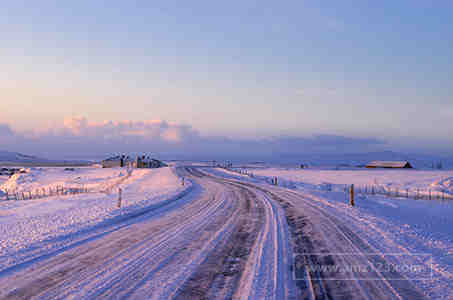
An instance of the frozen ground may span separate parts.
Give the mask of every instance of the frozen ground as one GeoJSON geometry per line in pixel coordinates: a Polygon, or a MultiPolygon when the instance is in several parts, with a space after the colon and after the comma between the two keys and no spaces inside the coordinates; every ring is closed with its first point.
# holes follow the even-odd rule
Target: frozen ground
{"type": "MultiPolygon", "coordinates": [[[[0,190],[13,192],[14,191],[18,192],[27,191],[25,192],[58,187],[82,187],[82,186],[91,190],[102,190],[117,182],[127,175],[127,170],[115,168],[110,169],[108,168],[104,169],[93,167],[86,167],[74,168],[74,171],[69,171],[61,167],[57,168],[28,168],[26,173],[20,174],[22,173],[15,174],[0,185],[0,190]]],[[[134,175],[139,175],[140,171],[134,175]]]]}
{"type": "Polygon", "coordinates": [[[358,196],[356,208],[348,206],[345,194],[335,190],[328,192],[323,184],[279,178],[279,183],[291,189],[268,185],[273,173],[252,177],[218,169],[181,166],[154,170],[135,170],[129,177],[119,169],[82,168],[70,173],[60,169],[33,169],[22,177],[11,178],[7,184],[16,188],[33,188],[74,183],[90,185],[91,193],[34,200],[0,202],[0,298],[44,299],[67,298],[95,299],[99,298],[164,299],[337,299],[420,299],[421,290],[430,298],[448,298],[453,274],[449,256],[453,249],[449,231],[444,225],[451,225],[445,216],[452,211],[448,204],[441,209],[429,202],[358,196]],[[357,270],[347,274],[307,271],[316,262],[341,268],[357,263],[374,267],[381,262],[424,266],[419,273],[397,273],[374,269],[371,273],[380,280],[363,282],[357,270]],[[117,207],[119,185],[123,188],[122,209],[117,207]],[[336,256],[331,253],[352,253],[353,257],[336,256]],[[186,186],[181,186],[181,180],[176,174],[185,177],[186,186]],[[429,254],[428,259],[414,254],[429,254]],[[441,217],[431,222],[432,216],[441,217]]]}
{"type": "MultiPolygon", "coordinates": [[[[453,171],[431,170],[397,170],[367,169],[341,170],[311,169],[268,168],[261,169],[241,169],[254,175],[258,178],[270,180],[270,178],[277,177],[280,185],[292,188],[299,187],[324,190],[328,187],[335,190],[343,190],[345,186],[353,184],[358,188],[371,187],[384,191],[394,191],[399,190],[402,194],[407,192],[428,195],[430,190],[437,195],[441,196],[442,193],[453,195],[453,171]]],[[[225,171],[233,174],[235,172],[225,171]]]]}
{"type": "Polygon", "coordinates": [[[178,171],[186,180],[188,189],[182,192],[181,182],[169,167],[158,170],[137,171],[123,183],[126,210],[116,210],[116,195],[93,198],[89,195],[82,199],[70,196],[64,201],[48,198],[48,205],[40,200],[26,202],[37,207],[5,206],[2,211],[5,215],[0,222],[11,226],[0,233],[6,236],[8,245],[4,244],[0,272],[0,299],[21,298],[53,299],[58,298],[87,299],[111,298],[158,299],[294,299],[297,292],[290,270],[292,259],[289,234],[283,209],[263,192],[207,176],[193,169],[182,169],[178,171]],[[56,225],[56,236],[33,242],[33,235],[42,236],[54,222],[55,217],[59,223],[71,218],[84,218],[83,223],[71,224],[66,228],[62,223],[56,225]],[[93,223],[86,215],[94,215],[94,222],[83,238],[78,238],[87,230],[86,223],[93,223]],[[102,209],[101,218],[96,218],[95,207],[102,209]],[[66,208],[69,203],[85,203],[66,208]],[[171,200],[170,194],[180,193],[171,200]],[[62,213],[65,220],[58,220],[62,213]],[[23,251],[18,245],[26,245],[23,251]],[[5,248],[13,249],[10,254],[5,248]]]}
{"type": "Polygon", "coordinates": [[[318,185],[326,183],[341,184],[372,185],[372,184],[385,185],[390,187],[409,188],[426,188],[434,186],[438,186],[440,181],[444,179],[444,186],[453,190],[453,181],[447,182],[453,178],[453,171],[429,170],[382,170],[378,169],[374,170],[367,169],[347,170],[328,170],[306,169],[292,169],[271,168],[267,169],[261,169],[253,170],[253,174],[267,176],[277,176],[289,181],[300,182],[318,185]]]}
{"type": "Polygon", "coordinates": [[[453,201],[423,200],[418,200],[366,195],[357,195],[355,208],[349,207],[347,196],[339,189],[330,192],[326,190],[326,184],[340,185],[347,184],[381,184],[394,187],[423,188],[443,186],[451,192],[452,188],[450,181],[453,176],[453,171],[384,170],[358,170],[354,171],[318,170],[298,170],[269,168],[257,170],[247,170],[253,173],[254,177],[221,169],[210,170],[215,174],[268,185],[271,179],[277,175],[280,185],[287,187],[301,195],[301,202],[302,198],[309,199],[311,204],[324,210],[347,224],[368,241],[373,248],[385,253],[398,253],[402,255],[396,259],[397,264],[423,265],[428,272],[406,274],[414,283],[418,287],[431,299],[453,299],[451,292],[453,288],[453,201]]]}
{"type": "Polygon", "coordinates": [[[190,186],[189,181],[183,188],[179,179],[172,168],[134,170],[129,178],[125,177],[126,172],[122,169],[79,168],[72,172],[65,171],[61,168],[31,169],[29,173],[15,175],[5,182],[2,187],[28,190],[38,188],[60,185],[84,184],[92,189],[101,191],[106,187],[116,183],[123,189],[121,210],[117,206],[118,196],[116,187],[111,194],[98,192],[76,195],[60,196],[24,201],[0,201],[0,272],[9,266],[16,264],[28,258],[37,256],[52,250],[63,247],[66,243],[77,238],[77,234],[88,231],[97,225],[140,210],[163,202],[177,195],[190,186]]]}

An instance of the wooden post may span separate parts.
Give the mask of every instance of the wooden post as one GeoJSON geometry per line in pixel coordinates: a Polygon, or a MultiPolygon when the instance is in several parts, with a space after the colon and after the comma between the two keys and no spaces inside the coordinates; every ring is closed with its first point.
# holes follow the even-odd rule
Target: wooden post
{"type": "Polygon", "coordinates": [[[429,189],[429,200],[432,200],[431,189],[429,189]]]}
{"type": "Polygon", "coordinates": [[[354,196],[354,184],[352,184],[350,188],[350,205],[353,206],[355,205],[354,196]]]}
{"type": "Polygon", "coordinates": [[[278,180],[276,176],[275,178],[275,184],[277,187],[278,184],[278,180]]]}
{"type": "Polygon", "coordinates": [[[185,184],[185,179],[186,178],[182,177],[182,186],[186,185],[185,184]]]}
{"type": "Polygon", "coordinates": [[[122,189],[120,188],[118,188],[118,205],[117,203],[118,208],[121,208],[122,196],[122,189]]]}

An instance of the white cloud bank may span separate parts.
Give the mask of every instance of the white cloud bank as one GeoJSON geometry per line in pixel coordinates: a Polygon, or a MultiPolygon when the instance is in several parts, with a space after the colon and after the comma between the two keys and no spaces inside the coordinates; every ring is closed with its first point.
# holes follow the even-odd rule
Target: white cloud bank
{"type": "Polygon", "coordinates": [[[331,153],[351,151],[371,150],[384,143],[376,139],[351,138],[333,135],[319,135],[308,138],[294,137],[280,137],[257,140],[234,139],[223,137],[205,137],[200,135],[198,131],[189,126],[159,120],[139,121],[107,121],[99,123],[90,121],[83,117],[66,118],[61,127],[42,131],[22,132],[16,132],[7,124],[0,124],[0,149],[44,156],[48,158],[76,158],[99,157],[112,153],[125,152],[150,152],[166,158],[222,159],[227,157],[232,159],[245,158],[257,158],[318,152],[331,153]]]}

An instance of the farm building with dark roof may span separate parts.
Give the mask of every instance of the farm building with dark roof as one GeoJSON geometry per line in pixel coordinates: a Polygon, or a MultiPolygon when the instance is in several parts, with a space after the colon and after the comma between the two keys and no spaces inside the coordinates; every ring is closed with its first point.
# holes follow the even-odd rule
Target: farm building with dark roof
{"type": "Polygon", "coordinates": [[[399,169],[406,168],[413,168],[411,164],[407,161],[372,161],[365,166],[368,168],[395,168],[399,169]]]}

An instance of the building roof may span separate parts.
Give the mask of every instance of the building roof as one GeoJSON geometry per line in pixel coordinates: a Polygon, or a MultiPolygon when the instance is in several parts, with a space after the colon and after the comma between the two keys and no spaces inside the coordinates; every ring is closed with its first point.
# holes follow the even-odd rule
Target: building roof
{"type": "Polygon", "coordinates": [[[365,166],[369,167],[373,167],[390,168],[399,168],[412,167],[408,161],[372,161],[365,166]]]}
{"type": "Polygon", "coordinates": [[[117,156],[110,157],[106,159],[102,160],[105,161],[120,161],[122,157],[123,159],[123,160],[127,162],[128,161],[132,161],[132,159],[128,156],[117,155],[117,156]]]}

